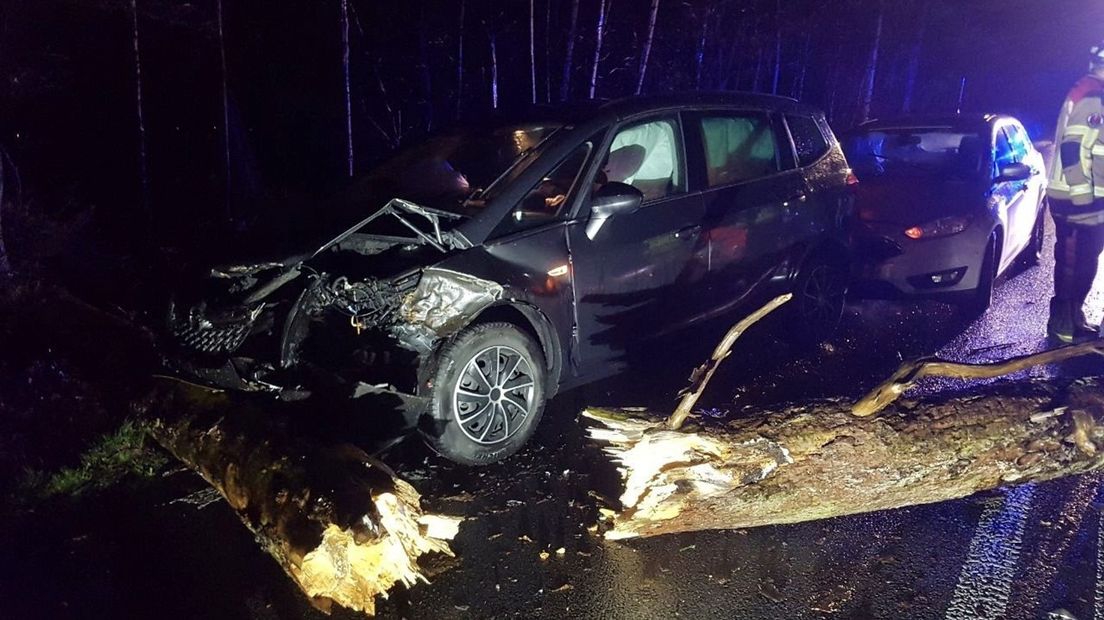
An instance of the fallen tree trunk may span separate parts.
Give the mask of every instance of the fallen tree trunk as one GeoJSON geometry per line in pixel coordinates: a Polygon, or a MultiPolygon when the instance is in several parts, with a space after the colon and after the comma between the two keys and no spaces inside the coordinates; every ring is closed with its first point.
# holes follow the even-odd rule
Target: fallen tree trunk
{"type": "Polygon", "coordinates": [[[176,382],[167,382],[154,393],[149,410],[153,413],[152,434],[159,443],[197,472],[221,494],[265,549],[319,609],[329,612],[333,603],[373,615],[376,595],[385,595],[397,582],[410,586],[425,578],[417,563],[419,556],[434,552],[452,555],[447,541],[455,535],[460,519],[421,513],[418,492],[384,465],[352,445],[317,445],[299,438],[279,417],[252,407],[223,393],[176,382]]]}
{"type": "Polygon", "coordinates": [[[914,403],[889,405],[876,417],[852,416],[850,403],[839,400],[817,402],[725,420],[711,420],[684,431],[669,430],[661,416],[647,416],[638,411],[589,409],[584,415],[598,423],[588,431],[618,463],[624,482],[622,508],[605,537],[613,539],[707,529],[726,529],[798,522],[948,500],[1009,484],[1045,480],[1104,468],[1104,388],[1098,378],[1073,381],[1033,380],[987,386],[972,393],[934,397],[914,403]]]}

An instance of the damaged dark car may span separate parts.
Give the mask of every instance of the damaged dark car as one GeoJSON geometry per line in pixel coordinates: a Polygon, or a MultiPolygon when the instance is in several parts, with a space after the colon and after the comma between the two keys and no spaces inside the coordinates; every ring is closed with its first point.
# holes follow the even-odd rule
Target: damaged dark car
{"type": "Polygon", "coordinates": [[[357,182],[351,203],[361,219],[337,235],[292,258],[212,269],[204,280],[178,292],[168,318],[174,370],[206,384],[296,398],[321,390],[395,393],[420,408],[419,431],[435,451],[462,464],[482,464],[499,460],[518,450],[534,432],[547,400],[559,391],[617,372],[630,350],[639,351],[652,338],[717,317],[748,312],[771,296],[795,291],[787,333],[807,341],[820,341],[834,330],[843,311],[849,268],[846,226],[852,207],[851,174],[835,137],[818,111],[784,98],[747,95],[690,95],[617,101],[581,108],[536,110],[521,118],[448,130],[398,152],[357,182]]]}

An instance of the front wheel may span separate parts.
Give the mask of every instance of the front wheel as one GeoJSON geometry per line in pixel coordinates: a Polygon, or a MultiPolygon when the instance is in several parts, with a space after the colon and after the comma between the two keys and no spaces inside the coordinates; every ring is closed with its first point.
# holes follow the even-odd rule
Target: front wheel
{"type": "Polygon", "coordinates": [[[431,399],[430,412],[420,429],[423,438],[437,452],[448,459],[467,465],[484,465],[501,460],[518,451],[534,433],[544,409],[548,374],[544,368],[540,348],[527,333],[508,323],[488,323],[469,328],[461,332],[438,353],[431,379],[426,385],[431,399]]]}
{"type": "Polygon", "coordinates": [[[795,344],[810,346],[817,345],[831,337],[839,325],[845,308],[848,284],[848,275],[845,269],[832,261],[818,260],[807,265],[798,275],[794,283],[793,300],[789,303],[788,318],[789,323],[785,332],[795,344]]]}

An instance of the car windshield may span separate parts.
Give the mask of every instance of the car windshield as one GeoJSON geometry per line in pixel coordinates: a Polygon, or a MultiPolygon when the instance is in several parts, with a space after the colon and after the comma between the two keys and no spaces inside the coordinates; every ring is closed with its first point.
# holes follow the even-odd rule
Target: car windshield
{"type": "Polygon", "coordinates": [[[847,158],[860,180],[876,177],[889,177],[946,175],[969,178],[981,173],[987,142],[981,134],[957,131],[950,128],[931,127],[927,128],[908,128],[873,130],[854,134],[846,140],[845,147],[847,158]]]}
{"type": "Polygon", "coordinates": [[[400,150],[377,166],[354,184],[348,197],[352,203],[378,208],[393,198],[401,198],[421,205],[465,215],[473,215],[473,208],[465,200],[481,190],[483,199],[490,198],[493,192],[521,173],[535,158],[526,156],[535,152],[537,147],[559,127],[553,123],[515,124],[495,127],[461,128],[441,133],[400,150]]]}

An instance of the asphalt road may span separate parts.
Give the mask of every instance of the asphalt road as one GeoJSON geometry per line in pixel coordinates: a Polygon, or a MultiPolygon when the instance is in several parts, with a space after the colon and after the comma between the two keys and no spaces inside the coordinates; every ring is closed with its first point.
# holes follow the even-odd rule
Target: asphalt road
{"type": "MultiPolygon", "coordinates": [[[[639,405],[669,413],[690,369],[705,359],[727,326],[717,324],[666,342],[619,377],[562,395],[551,404],[535,440],[518,455],[503,463],[473,470],[444,462],[414,440],[392,447],[383,458],[422,492],[428,509],[467,516],[454,543],[457,558],[432,561],[431,583],[397,591],[379,606],[380,618],[503,618],[1044,618],[1063,609],[1073,618],[1104,620],[1104,475],[1079,477],[979,495],[963,500],[794,525],[686,534],[623,542],[606,542],[590,532],[602,497],[617,496],[617,473],[584,437],[578,414],[586,405],[639,405]]],[[[194,474],[180,469],[141,489],[115,488],[72,506],[37,512],[0,530],[0,618],[320,618],[230,511],[194,474]]],[[[858,302],[849,306],[839,336],[814,351],[793,350],[774,334],[785,325],[764,323],[744,336],[718,372],[699,406],[740,414],[742,408],[820,397],[858,396],[892,372],[902,359],[935,353],[959,360],[983,360],[1042,349],[1050,288],[1050,240],[1045,265],[1012,275],[999,285],[994,307],[979,320],[964,320],[952,307],[933,302],[858,302]]],[[[368,410],[340,421],[351,437],[371,441],[379,423],[368,410]]],[[[1034,369],[1031,373],[1104,371],[1098,361],[1086,366],[1034,369]]],[[[1091,302],[1097,320],[1104,306],[1103,277],[1091,302]]],[[[927,381],[923,390],[954,389],[962,385],[927,381]]],[[[335,618],[360,617],[341,610],[335,618]]]]}
{"type": "MultiPolygon", "coordinates": [[[[395,457],[403,474],[421,488],[432,508],[472,515],[456,541],[457,565],[383,605],[380,616],[398,618],[540,617],[544,618],[1042,618],[1064,611],[1076,619],[1104,618],[1104,476],[1088,476],[1014,488],[957,501],[796,525],[695,533],[616,543],[602,542],[586,531],[594,518],[594,495],[613,494],[614,475],[582,437],[576,415],[587,404],[640,405],[668,412],[688,370],[708,354],[722,330],[718,327],[663,346],[654,360],[644,360],[624,376],[556,399],[535,445],[506,463],[477,470],[455,467],[432,457],[419,459],[414,447],[395,457]]],[[[975,362],[1045,349],[1044,331],[1051,283],[1052,237],[1042,266],[1010,275],[999,286],[993,308],[979,320],[965,321],[949,306],[933,302],[860,302],[849,306],[843,330],[833,342],[809,354],[791,350],[764,328],[740,341],[706,393],[702,406],[738,412],[744,406],[839,395],[856,396],[886,376],[904,358],[930,354],[975,362]]],[[[1083,365],[1028,370],[1035,375],[1094,370],[1083,365]]],[[[920,387],[930,391],[963,387],[961,383],[932,380],[920,387]]],[[[1104,302],[1102,277],[1091,301],[1097,321],[1104,302]]]]}

